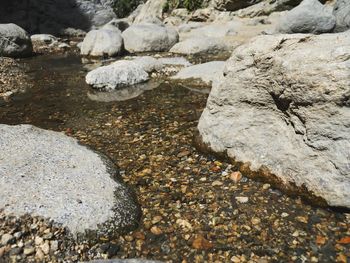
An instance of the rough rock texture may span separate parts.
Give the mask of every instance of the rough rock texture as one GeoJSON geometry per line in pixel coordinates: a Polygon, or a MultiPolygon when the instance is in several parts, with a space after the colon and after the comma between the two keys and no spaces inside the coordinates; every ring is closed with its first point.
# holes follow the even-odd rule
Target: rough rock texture
{"type": "Polygon", "coordinates": [[[24,1],[20,0],[1,0],[0,19],[0,23],[15,23],[22,27],[27,31],[31,33],[48,33],[56,35],[66,28],[77,28],[85,30],[89,30],[93,26],[102,26],[112,19],[116,17],[112,8],[114,0],[38,0],[28,0],[24,1]]]}
{"type": "Polygon", "coordinates": [[[298,5],[303,0],[266,0],[256,4],[240,10],[234,12],[236,16],[243,17],[250,17],[261,16],[265,16],[269,15],[274,12],[278,12],[282,11],[289,10],[298,5]]]}
{"type": "Polygon", "coordinates": [[[122,34],[124,41],[124,46],[126,50],[132,53],[137,52],[162,51],[168,51],[172,46],[178,42],[179,37],[177,31],[173,28],[162,25],[158,25],[150,23],[143,23],[130,26],[122,34]]]}
{"type": "Polygon", "coordinates": [[[350,28],[350,1],[346,0],[337,0],[334,7],[333,13],[336,19],[336,29],[335,29],[337,32],[349,30],[350,28]]]}
{"type": "Polygon", "coordinates": [[[138,14],[135,18],[134,21],[134,23],[141,23],[151,18],[155,18],[162,19],[163,14],[163,10],[165,5],[167,1],[165,0],[148,0],[140,9],[138,14]]]}
{"type": "Polygon", "coordinates": [[[234,11],[253,5],[262,1],[263,0],[213,0],[210,2],[210,6],[214,7],[216,9],[224,11],[234,11]]]}
{"type": "Polygon", "coordinates": [[[225,63],[224,61],[213,61],[205,63],[196,65],[184,68],[178,72],[175,76],[172,77],[172,79],[181,80],[197,79],[207,84],[210,84],[215,82],[222,76],[225,63]]]}
{"type": "Polygon", "coordinates": [[[35,34],[30,37],[33,43],[34,42],[38,42],[44,44],[51,44],[58,41],[56,37],[52,35],[48,34],[35,34]]]}
{"type": "Polygon", "coordinates": [[[13,57],[21,57],[31,55],[32,51],[33,51],[32,47],[32,43],[30,38],[26,31],[20,27],[14,24],[0,24],[0,56],[13,57]]]}
{"type": "Polygon", "coordinates": [[[89,72],[86,76],[86,82],[94,88],[102,90],[112,90],[123,87],[133,85],[147,81],[149,77],[146,71],[142,67],[131,61],[124,60],[120,60],[109,65],[100,67],[89,72]]]}
{"type": "Polygon", "coordinates": [[[163,65],[159,60],[153,57],[149,56],[142,56],[138,57],[135,57],[132,61],[141,67],[145,71],[148,73],[155,72],[153,71],[158,71],[162,69],[163,65]]]}
{"type": "Polygon", "coordinates": [[[296,7],[282,16],[277,27],[277,30],[282,33],[310,33],[317,34],[331,32],[334,28],[336,23],[335,18],[330,11],[317,0],[304,0],[301,4],[296,7]]]}
{"type": "MultiPolygon", "coordinates": [[[[214,85],[198,126],[203,142],[216,152],[227,152],[228,156],[239,162],[250,163],[250,171],[259,171],[259,176],[275,175],[285,188],[310,197],[310,193],[326,201],[329,205],[350,207],[350,97],[350,35],[346,33],[339,34],[307,35],[298,35],[260,36],[235,50],[224,71],[225,76],[218,85],[214,85]]],[[[277,178],[273,176],[264,179],[277,178]]]]}
{"type": "Polygon", "coordinates": [[[7,213],[12,213],[16,215],[22,215],[26,213],[50,218],[56,222],[68,227],[74,235],[89,230],[95,230],[97,234],[113,234],[124,229],[135,225],[138,219],[139,209],[127,188],[115,179],[116,171],[108,160],[78,143],[75,139],[68,137],[61,133],[41,129],[28,125],[20,125],[16,126],[0,125],[0,190],[1,208],[7,213]]]}
{"type": "Polygon", "coordinates": [[[196,38],[189,38],[174,45],[170,50],[171,53],[181,54],[192,55],[197,54],[212,53],[216,53],[227,50],[227,46],[225,45],[223,40],[218,38],[203,37],[200,37],[196,38]]]}
{"type": "Polygon", "coordinates": [[[122,52],[123,48],[123,41],[120,30],[112,25],[108,25],[98,30],[93,30],[88,33],[84,39],[81,46],[81,55],[87,56],[100,57],[109,57],[116,56],[122,52]]]}

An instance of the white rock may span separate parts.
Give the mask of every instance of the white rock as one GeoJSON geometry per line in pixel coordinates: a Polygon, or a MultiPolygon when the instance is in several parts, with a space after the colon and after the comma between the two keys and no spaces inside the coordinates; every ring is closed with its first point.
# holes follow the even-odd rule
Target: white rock
{"type": "Polygon", "coordinates": [[[120,88],[127,86],[133,85],[147,81],[149,77],[146,71],[142,67],[131,61],[121,60],[107,66],[103,66],[93,70],[89,72],[86,76],[86,83],[97,89],[108,90],[112,90],[120,88]]]}
{"type": "Polygon", "coordinates": [[[350,78],[350,34],[345,32],[336,34],[308,35],[300,34],[257,37],[250,42],[237,48],[226,65],[223,78],[213,87],[205,109],[200,119],[198,128],[204,143],[216,152],[227,152],[228,156],[240,162],[250,162],[250,169],[257,172],[260,167],[267,167],[271,173],[280,178],[282,183],[295,190],[306,189],[315,196],[320,197],[332,206],[350,207],[350,110],[349,106],[350,78]]]}
{"type": "Polygon", "coordinates": [[[108,25],[98,30],[93,30],[88,33],[85,37],[81,45],[81,55],[87,56],[100,57],[107,57],[116,56],[121,53],[123,45],[123,40],[121,35],[121,31],[112,25],[108,25]]]}
{"type": "Polygon", "coordinates": [[[1,204],[0,209],[4,209],[5,214],[23,215],[27,213],[48,218],[67,227],[74,234],[81,233],[87,230],[98,230],[97,234],[102,235],[108,232],[112,234],[137,222],[138,208],[126,187],[115,180],[115,169],[109,161],[95,152],[79,144],[77,140],[60,133],[41,129],[28,125],[11,126],[1,124],[0,129],[0,196],[1,204]]]}

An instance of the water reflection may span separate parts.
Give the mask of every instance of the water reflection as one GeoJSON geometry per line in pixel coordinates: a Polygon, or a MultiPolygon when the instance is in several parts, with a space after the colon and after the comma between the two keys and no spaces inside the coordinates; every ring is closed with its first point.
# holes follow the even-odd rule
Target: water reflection
{"type": "Polygon", "coordinates": [[[87,94],[88,98],[91,100],[101,102],[123,101],[129,100],[135,98],[139,96],[145,91],[154,89],[158,87],[159,87],[162,82],[163,81],[157,80],[152,80],[145,83],[140,84],[126,87],[112,91],[106,92],[96,91],[92,91],[90,90],[87,94]]]}

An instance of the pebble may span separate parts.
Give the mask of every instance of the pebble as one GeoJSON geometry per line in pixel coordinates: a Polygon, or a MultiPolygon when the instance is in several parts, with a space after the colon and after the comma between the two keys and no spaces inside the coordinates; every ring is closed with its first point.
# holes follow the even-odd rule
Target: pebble
{"type": "Polygon", "coordinates": [[[289,214],[284,212],[281,214],[281,218],[282,216],[284,218],[289,216],[289,214]]]}
{"type": "Polygon", "coordinates": [[[24,254],[28,256],[29,255],[30,255],[34,254],[35,250],[35,248],[31,246],[29,247],[25,247],[23,251],[24,254]]]}
{"type": "Polygon", "coordinates": [[[54,252],[58,250],[59,248],[59,244],[57,240],[53,240],[51,241],[50,242],[50,248],[52,252],[54,252]]]}
{"type": "Polygon", "coordinates": [[[160,227],[155,226],[151,227],[150,231],[155,235],[160,235],[164,232],[159,228],[160,227]]]}
{"type": "Polygon", "coordinates": [[[212,184],[212,186],[221,186],[224,184],[222,182],[218,181],[214,181],[212,184]]]}
{"type": "Polygon", "coordinates": [[[44,241],[43,238],[42,238],[38,236],[36,236],[35,239],[35,245],[37,246],[41,246],[39,245],[43,244],[44,241]]]}
{"type": "Polygon", "coordinates": [[[262,188],[265,190],[269,189],[271,186],[270,184],[264,184],[262,188]]]}
{"type": "Polygon", "coordinates": [[[248,197],[239,196],[234,198],[240,203],[246,203],[250,200],[249,199],[248,197]]]}
{"type": "Polygon", "coordinates": [[[43,259],[44,261],[45,255],[42,250],[41,248],[37,248],[36,250],[36,254],[35,256],[38,260],[42,261],[43,259]]]}
{"type": "Polygon", "coordinates": [[[14,242],[15,241],[14,237],[10,234],[6,233],[7,234],[2,235],[1,240],[1,244],[4,245],[10,244],[14,242]]]}
{"type": "Polygon", "coordinates": [[[242,176],[241,172],[237,171],[236,172],[232,172],[230,175],[230,179],[235,183],[237,183],[241,181],[242,177],[242,176]]]}
{"type": "Polygon", "coordinates": [[[50,247],[49,243],[45,242],[45,243],[40,246],[40,247],[44,253],[45,255],[49,254],[50,250],[50,247]]]}

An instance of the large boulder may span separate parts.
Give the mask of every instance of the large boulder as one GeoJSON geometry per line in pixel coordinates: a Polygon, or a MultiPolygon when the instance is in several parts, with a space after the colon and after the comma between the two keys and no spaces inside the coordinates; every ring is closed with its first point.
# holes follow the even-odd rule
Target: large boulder
{"type": "Polygon", "coordinates": [[[19,216],[28,213],[34,216],[40,216],[51,219],[56,223],[61,224],[69,229],[73,234],[78,235],[88,233],[90,237],[102,235],[115,235],[137,225],[140,212],[139,207],[135,202],[133,195],[128,189],[116,176],[117,171],[108,159],[89,149],[79,144],[77,140],[60,133],[41,129],[28,125],[11,126],[7,125],[0,125],[0,196],[1,202],[0,209],[4,209],[5,213],[19,216]]]}
{"type": "Polygon", "coordinates": [[[112,25],[108,25],[98,30],[93,30],[88,33],[85,37],[82,43],[81,48],[81,55],[87,56],[100,57],[111,57],[116,56],[122,52],[123,46],[123,41],[120,30],[112,25]]]}
{"type": "Polygon", "coordinates": [[[164,7],[166,5],[167,1],[168,0],[148,0],[140,9],[138,14],[137,15],[134,19],[133,23],[141,23],[147,20],[155,18],[162,19],[164,7]]]}
{"type": "Polygon", "coordinates": [[[1,0],[0,17],[0,23],[15,23],[22,27],[27,31],[31,33],[48,33],[56,35],[60,33],[66,28],[77,28],[85,30],[89,30],[93,27],[98,27],[104,25],[116,16],[113,11],[113,7],[115,0],[58,0],[26,0],[24,4],[22,0],[1,0]]]}
{"type": "Polygon", "coordinates": [[[213,23],[206,25],[193,29],[190,31],[190,35],[194,37],[200,37],[202,36],[219,38],[221,37],[232,36],[237,34],[237,28],[239,27],[239,23],[235,22],[228,22],[226,23],[213,23]]]}
{"type": "Polygon", "coordinates": [[[126,29],[122,34],[124,41],[124,46],[126,50],[132,53],[138,52],[163,51],[168,51],[172,46],[178,42],[179,36],[177,32],[174,28],[162,25],[150,23],[142,23],[133,25],[126,29]]]}
{"type": "Polygon", "coordinates": [[[212,54],[220,52],[225,51],[229,48],[225,45],[223,40],[219,38],[201,37],[192,37],[194,38],[189,38],[174,45],[170,50],[171,53],[182,54],[190,55],[205,54],[212,54]]]}
{"type": "Polygon", "coordinates": [[[21,57],[30,55],[33,51],[31,39],[25,30],[18,26],[14,24],[0,24],[0,56],[13,57],[21,57]]]}
{"type": "Polygon", "coordinates": [[[350,208],[350,73],[350,34],[345,33],[337,34],[309,35],[296,34],[292,35],[259,36],[247,44],[237,48],[226,65],[224,76],[213,88],[204,111],[200,119],[198,127],[203,142],[202,146],[219,153],[225,153],[237,163],[245,174],[252,177],[259,177],[285,190],[294,192],[320,204],[326,204],[350,208]]]}
{"type": "Polygon", "coordinates": [[[101,90],[113,90],[141,83],[147,81],[149,77],[146,71],[139,65],[131,61],[122,60],[112,63],[111,65],[105,66],[100,67],[89,72],[86,76],[86,83],[92,86],[93,88],[101,90]]]}
{"type": "MultiPolygon", "coordinates": [[[[265,0],[260,2],[246,8],[235,11],[234,14],[240,17],[248,17],[263,16],[267,16],[274,12],[279,12],[283,11],[290,10],[302,2],[302,0],[265,0]]],[[[325,0],[321,0],[320,2],[325,2],[325,0]]]]}
{"type": "Polygon", "coordinates": [[[317,0],[304,0],[301,4],[296,7],[282,16],[277,27],[277,30],[282,33],[310,33],[317,34],[331,32],[334,28],[336,23],[335,18],[331,12],[317,0]]]}
{"type": "Polygon", "coordinates": [[[349,30],[350,28],[350,1],[346,0],[337,0],[334,6],[334,8],[333,13],[336,19],[336,29],[335,29],[337,32],[349,30]]]}

